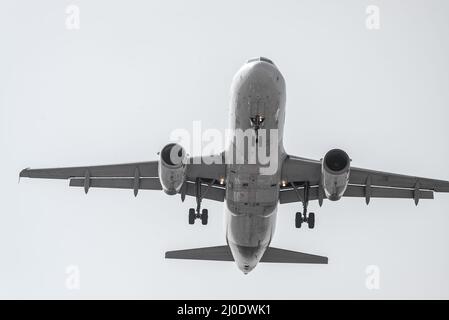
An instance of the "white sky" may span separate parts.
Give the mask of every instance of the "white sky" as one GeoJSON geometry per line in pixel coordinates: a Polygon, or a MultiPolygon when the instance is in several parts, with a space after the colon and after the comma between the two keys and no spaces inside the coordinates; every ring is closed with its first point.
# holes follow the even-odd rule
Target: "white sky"
{"type": "Polygon", "coordinates": [[[233,76],[247,58],[262,55],[274,60],[284,75],[288,89],[284,144],[288,153],[319,159],[332,147],[346,149],[354,166],[449,180],[449,62],[449,3],[445,1],[233,1],[130,1],[115,3],[108,1],[7,1],[0,3],[0,142],[1,146],[0,219],[0,298],[194,298],[449,298],[449,194],[435,194],[435,201],[423,200],[416,209],[412,200],[375,200],[367,208],[363,199],[344,199],[338,202],[310,206],[317,215],[316,230],[294,229],[294,213],[300,205],[281,205],[273,246],[329,256],[329,266],[261,264],[246,277],[231,263],[163,260],[164,251],[224,244],[222,203],[204,202],[209,211],[209,226],[187,225],[187,212],[194,199],[181,203],[178,197],[147,191],[134,198],[131,190],[91,190],[87,197],[81,189],[68,188],[68,181],[25,180],[17,184],[18,173],[22,168],[120,163],[155,159],[174,129],[192,127],[192,121],[201,120],[203,128],[227,128],[229,87],[233,76]],[[72,3],[80,8],[80,30],[65,29],[65,8],[72,3]],[[380,8],[380,30],[370,31],[365,27],[366,7],[373,4],[380,8]],[[365,269],[372,264],[380,269],[380,290],[367,290],[365,269]],[[66,267],[79,266],[81,290],[66,289],[66,267]]]}

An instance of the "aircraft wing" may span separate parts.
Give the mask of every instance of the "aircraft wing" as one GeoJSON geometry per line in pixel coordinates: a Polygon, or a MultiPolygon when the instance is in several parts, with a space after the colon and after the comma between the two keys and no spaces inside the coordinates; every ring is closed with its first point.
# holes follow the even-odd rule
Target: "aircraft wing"
{"type": "MultiPolygon", "coordinates": [[[[449,181],[439,180],[398,174],[359,168],[351,167],[349,177],[348,186],[343,196],[346,197],[358,197],[365,198],[368,204],[370,198],[397,198],[414,199],[416,204],[421,199],[433,199],[434,192],[449,192],[449,181]]],[[[308,181],[310,185],[309,196],[309,200],[318,200],[322,202],[324,192],[320,184],[321,178],[321,161],[314,160],[296,157],[288,157],[285,161],[282,171],[282,179],[287,182],[285,187],[281,187],[280,194],[280,203],[287,203],[300,201],[297,197],[304,193],[304,188],[300,185],[308,181]],[[290,183],[298,185],[297,191],[294,190],[290,183]]]]}
{"type": "MultiPolygon", "coordinates": [[[[120,164],[93,166],[70,167],[37,169],[25,169],[20,172],[20,177],[51,179],[68,179],[70,187],[83,187],[86,193],[92,188],[106,188],[129,189],[133,190],[136,197],[139,190],[162,190],[158,172],[158,161],[149,161],[147,162],[141,162],[120,164]]],[[[224,165],[199,163],[197,164],[189,162],[186,169],[186,180],[182,189],[182,195],[195,196],[196,192],[195,183],[199,177],[201,180],[201,192],[202,198],[224,202],[225,192],[224,187],[219,184],[219,179],[224,176],[225,169],[224,165]]]]}

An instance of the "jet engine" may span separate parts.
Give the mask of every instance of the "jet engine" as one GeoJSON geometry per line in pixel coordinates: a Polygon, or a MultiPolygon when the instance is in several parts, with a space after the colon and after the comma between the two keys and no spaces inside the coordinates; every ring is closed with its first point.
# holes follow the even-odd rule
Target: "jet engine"
{"type": "Polygon", "coordinates": [[[164,147],[160,153],[159,168],[159,176],[162,187],[165,193],[172,195],[177,194],[185,180],[186,168],[186,153],[184,149],[179,145],[175,143],[170,143],[164,147]]]}
{"type": "Polygon", "coordinates": [[[327,152],[322,162],[322,185],[326,196],[329,200],[334,201],[339,200],[343,195],[347,187],[349,179],[350,168],[350,164],[351,160],[345,151],[338,149],[334,149],[327,152]]]}

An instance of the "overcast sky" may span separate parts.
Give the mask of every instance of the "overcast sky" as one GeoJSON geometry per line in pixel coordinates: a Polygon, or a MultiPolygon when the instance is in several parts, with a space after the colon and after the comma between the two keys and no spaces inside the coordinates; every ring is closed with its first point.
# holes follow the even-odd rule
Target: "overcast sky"
{"type": "Polygon", "coordinates": [[[449,180],[449,26],[447,1],[358,1],[205,1],[27,1],[7,0],[0,3],[0,176],[0,298],[363,298],[449,298],[449,194],[435,194],[435,200],[422,200],[417,208],[411,200],[373,200],[367,208],[364,199],[349,199],[310,206],[316,213],[316,230],[294,229],[294,213],[301,208],[297,203],[279,207],[277,227],[272,246],[328,256],[329,265],[287,265],[261,264],[246,277],[231,263],[165,260],[164,251],[225,244],[223,225],[223,204],[205,200],[203,205],[209,209],[209,226],[187,224],[187,211],[195,202],[192,197],[182,204],[178,196],[169,197],[161,192],[141,191],[136,199],[130,190],[92,189],[86,197],[82,189],[68,188],[68,181],[23,180],[18,184],[18,173],[22,168],[102,164],[154,160],[174,129],[191,129],[193,121],[201,121],[203,128],[226,129],[228,122],[230,80],[247,58],[262,55],[274,60],[286,79],[287,94],[284,146],[289,154],[319,159],[331,148],[340,147],[351,156],[353,166],[449,180]],[[370,290],[365,284],[373,269],[379,271],[379,288],[370,290]],[[367,18],[370,4],[379,9],[379,25],[367,18]],[[73,274],[79,272],[79,288],[70,285],[73,274]],[[79,9],[79,28],[73,17],[79,9]]]}

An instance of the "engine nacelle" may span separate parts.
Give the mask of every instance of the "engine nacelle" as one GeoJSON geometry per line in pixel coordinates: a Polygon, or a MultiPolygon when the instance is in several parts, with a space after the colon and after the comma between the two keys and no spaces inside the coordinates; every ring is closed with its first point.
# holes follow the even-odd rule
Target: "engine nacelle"
{"type": "Polygon", "coordinates": [[[347,153],[342,150],[338,149],[334,149],[327,152],[322,162],[322,183],[324,191],[326,196],[329,200],[334,201],[339,200],[343,195],[346,190],[349,181],[350,165],[351,161],[347,153]]]}
{"type": "Polygon", "coordinates": [[[170,143],[164,147],[160,153],[159,168],[159,178],[164,192],[170,195],[174,195],[177,194],[185,180],[186,170],[186,165],[185,161],[186,157],[186,153],[184,149],[179,145],[175,143],[170,143]]]}

